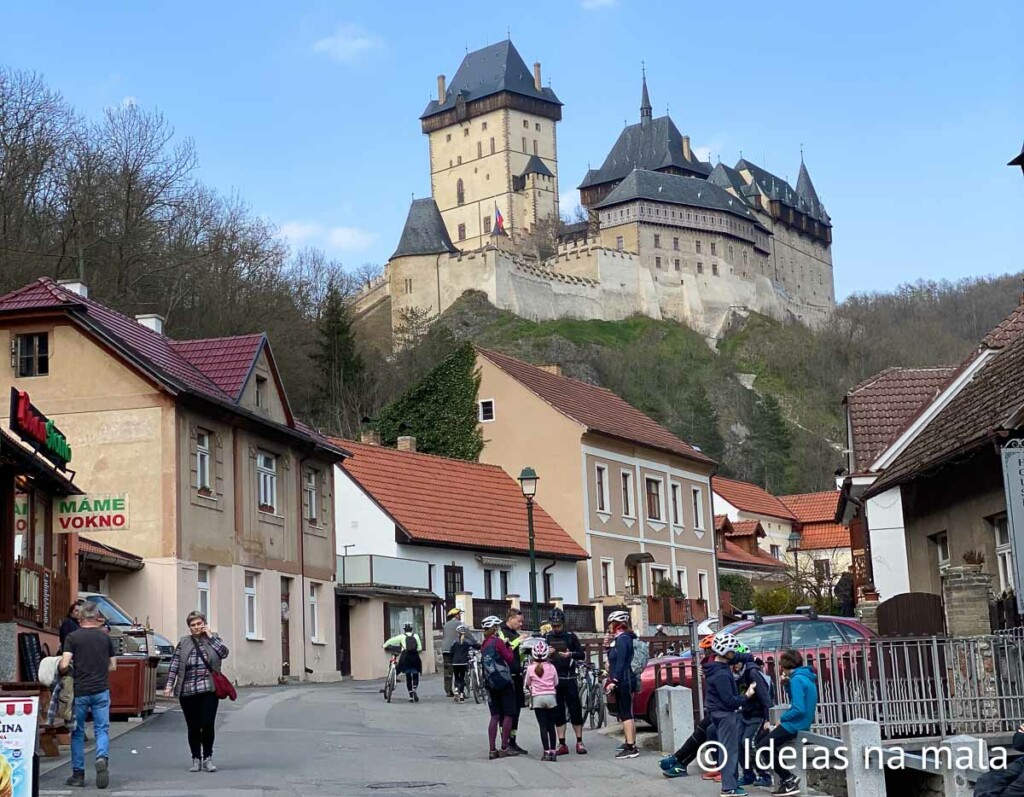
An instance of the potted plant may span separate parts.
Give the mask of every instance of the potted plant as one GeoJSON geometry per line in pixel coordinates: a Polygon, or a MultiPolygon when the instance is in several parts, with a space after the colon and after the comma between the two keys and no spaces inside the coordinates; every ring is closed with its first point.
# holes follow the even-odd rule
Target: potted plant
{"type": "Polygon", "coordinates": [[[973,571],[980,571],[985,561],[985,556],[983,552],[975,549],[966,551],[962,554],[962,558],[965,564],[965,569],[973,571]]]}

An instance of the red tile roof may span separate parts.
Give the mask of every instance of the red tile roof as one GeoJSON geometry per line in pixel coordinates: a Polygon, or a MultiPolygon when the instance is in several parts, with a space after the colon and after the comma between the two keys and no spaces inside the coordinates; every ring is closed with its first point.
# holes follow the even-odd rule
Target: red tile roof
{"type": "MultiPolygon", "coordinates": [[[[522,555],[529,552],[526,505],[518,482],[499,467],[335,439],[336,444],[354,454],[342,466],[397,523],[413,543],[454,547],[463,549],[500,551],[522,555]]],[[[534,503],[535,546],[538,556],[575,560],[587,559],[589,554],[538,505],[534,503]]]]}
{"type": "Polygon", "coordinates": [[[1024,331],[1024,302],[1016,308],[982,340],[982,345],[987,348],[998,349],[1006,346],[1019,338],[1024,331]]]}
{"type": "Polygon", "coordinates": [[[806,523],[821,522],[831,522],[836,515],[840,494],[838,490],[826,491],[785,496],[780,496],[779,500],[787,506],[800,522],[806,523]]]}
{"type": "Polygon", "coordinates": [[[712,490],[738,510],[792,521],[797,519],[792,512],[776,497],[754,484],[715,476],[712,480],[712,490]]]}
{"type": "Polygon", "coordinates": [[[555,374],[498,352],[477,348],[478,354],[492,363],[561,413],[577,421],[589,430],[672,453],[701,463],[715,465],[714,461],[690,445],[607,389],[555,374]]]}
{"type": "Polygon", "coordinates": [[[266,341],[265,333],[239,336],[181,341],[169,341],[172,348],[198,369],[232,398],[237,401],[259,353],[266,341]]]}
{"type": "Polygon", "coordinates": [[[886,369],[860,383],[847,393],[845,401],[848,408],[853,444],[856,472],[865,472],[873,462],[916,415],[919,409],[935,397],[957,369],[953,367],[913,368],[894,368],[886,369]]]}
{"type": "Polygon", "coordinates": [[[759,549],[758,554],[751,554],[729,539],[725,539],[722,544],[722,548],[716,550],[717,558],[720,564],[741,566],[748,569],[782,570],[785,564],[759,549]]]}
{"type": "Polygon", "coordinates": [[[759,538],[767,536],[759,521],[755,520],[740,520],[735,522],[731,523],[732,530],[726,532],[727,537],[731,538],[753,536],[759,538]]]}
{"type": "Polygon", "coordinates": [[[812,550],[842,548],[849,548],[851,543],[849,529],[839,524],[832,522],[815,522],[804,524],[801,529],[801,535],[800,550],[812,550]]]}
{"type": "Polygon", "coordinates": [[[142,557],[114,547],[79,536],[78,541],[78,554],[90,553],[101,556],[113,556],[132,561],[143,561],[142,557]]]}

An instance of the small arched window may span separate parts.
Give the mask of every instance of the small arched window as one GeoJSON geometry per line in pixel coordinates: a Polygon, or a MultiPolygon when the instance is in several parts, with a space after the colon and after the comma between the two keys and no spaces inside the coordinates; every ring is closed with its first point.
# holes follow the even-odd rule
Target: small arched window
{"type": "Polygon", "coordinates": [[[460,177],[457,182],[457,205],[463,205],[465,201],[465,193],[463,180],[460,177]]]}

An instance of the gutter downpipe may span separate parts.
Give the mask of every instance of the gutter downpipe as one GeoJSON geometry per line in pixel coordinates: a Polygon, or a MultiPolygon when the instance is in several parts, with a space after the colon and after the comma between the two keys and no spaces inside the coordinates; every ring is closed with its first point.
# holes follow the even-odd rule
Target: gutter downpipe
{"type": "Polygon", "coordinates": [[[297,498],[296,502],[298,519],[299,560],[300,568],[300,602],[302,621],[302,654],[304,674],[308,676],[313,674],[313,670],[307,666],[307,640],[306,599],[304,542],[304,520],[302,502],[302,490],[303,468],[304,464],[311,459],[311,454],[299,459],[297,471],[297,498]]]}

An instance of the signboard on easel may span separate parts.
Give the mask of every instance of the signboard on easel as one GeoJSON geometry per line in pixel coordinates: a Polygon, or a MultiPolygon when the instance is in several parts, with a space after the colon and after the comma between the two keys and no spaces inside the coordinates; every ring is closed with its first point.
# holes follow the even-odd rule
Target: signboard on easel
{"type": "Polygon", "coordinates": [[[39,698],[35,696],[28,697],[0,696],[0,797],[30,797],[33,793],[33,763],[37,734],[39,698]]]}

